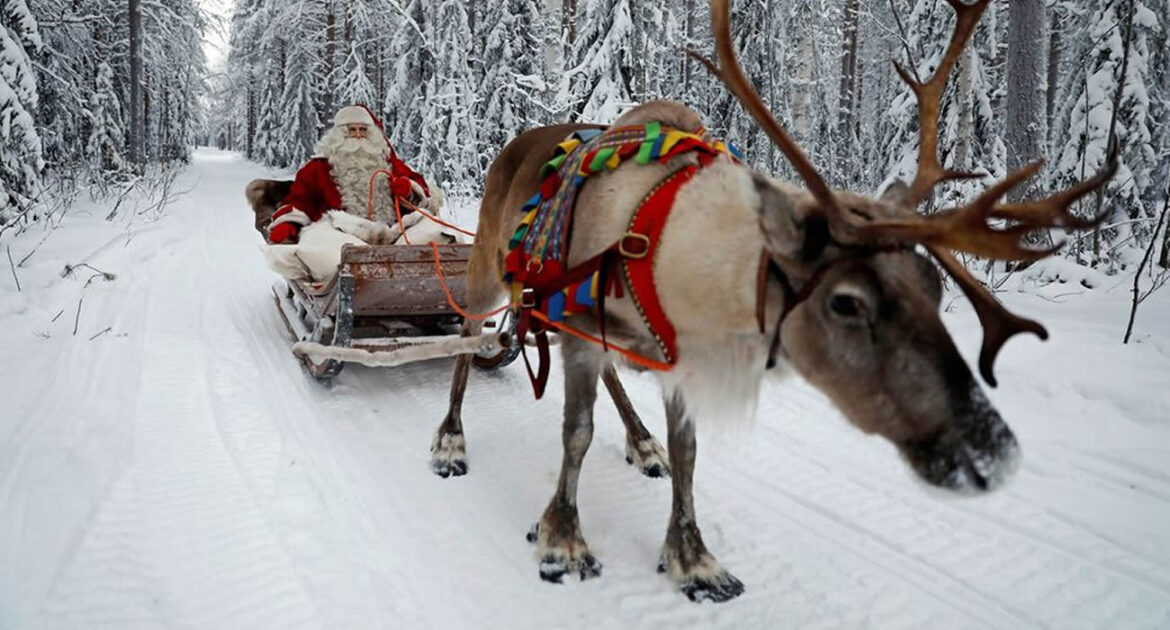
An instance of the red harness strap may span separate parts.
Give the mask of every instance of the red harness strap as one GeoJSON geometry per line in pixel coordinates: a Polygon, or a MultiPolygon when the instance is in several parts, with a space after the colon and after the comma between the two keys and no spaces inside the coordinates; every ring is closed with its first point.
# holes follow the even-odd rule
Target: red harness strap
{"type": "Polygon", "coordinates": [[[667,363],[673,365],[678,359],[676,332],[660,302],[654,279],[654,263],[662,233],[680,188],[694,177],[700,167],[696,165],[689,165],[674,172],[654,187],[636,210],[626,234],[617,244],[618,250],[622,257],[624,274],[636,307],[657,343],[667,363]]]}
{"type": "Polygon", "coordinates": [[[621,285],[609,277],[609,266],[615,257],[621,257],[623,273],[638,311],[657,343],[665,358],[665,362],[646,361],[646,365],[673,366],[678,357],[676,333],[660,302],[654,279],[654,263],[660,238],[679,191],[700,169],[700,165],[688,165],[671,174],[652,188],[635,211],[626,234],[603,252],[565,272],[554,282],[544,284],[538,290],[526,288],[522,296],[517,325],[517,339],[521,344],[530,330],[534,335],[538,352],[537,368],[534,372],[527,353],[523,352],[526,366],[537,400],[543,396],[549,375],[549,352],[548,329],[531,313],[545,310],[547,297],[601,270],[597,302],[597,316],[601,326],[601,344],[609,350],[604,328],[605,296],[612,291],[615,297],[621,297],[621,285]]]}

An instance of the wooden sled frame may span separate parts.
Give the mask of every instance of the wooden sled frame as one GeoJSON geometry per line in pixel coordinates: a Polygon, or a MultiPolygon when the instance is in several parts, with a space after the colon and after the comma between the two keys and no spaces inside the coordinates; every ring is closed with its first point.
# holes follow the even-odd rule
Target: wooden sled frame
{"type": "Polygon", "coordinates": [[[393,366],[411,362],[474,353],[473,364],[484,370],[498,369],[512,362],[520,352],[512,341],[510,326],[515,322],[507,311],[499,322],[488,322],[491,331],[476,337],[460,337],[461,316],[451,307],[441,283],[445,281],[455,302],[463,302],[465,291],[464,283],[471,244],[438,245],[439,263],[443,278],[437,275],[431,245],[391,245],[359,246],[343,245],[338,271],[328,283],[320,285],[291,280],[279,281],[272,286],[277,309],[295,344],[293,350],[311,376],[323,383],[329,383],[349,361],[372,366],[393,366]]]}

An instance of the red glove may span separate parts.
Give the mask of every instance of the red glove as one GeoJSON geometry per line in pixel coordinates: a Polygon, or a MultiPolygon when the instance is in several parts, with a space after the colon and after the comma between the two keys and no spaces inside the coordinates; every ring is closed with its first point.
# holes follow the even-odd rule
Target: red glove
{"type": "Polygon", "coordinates": [[[284,222],[276,225],[271,228],[269,232],[269,242],[273,244],[291,243],[295,243],[299,235],[299,231],[301,226],[293,222],[284,222]]]}
{"type": "Polygon", "coordinates": [[[400,176],[393,179],[390,185],[391,191],[394,196],[405,199],[409,199],[413,192],[413,188],[411,180],[409,178],[400,176]]]}

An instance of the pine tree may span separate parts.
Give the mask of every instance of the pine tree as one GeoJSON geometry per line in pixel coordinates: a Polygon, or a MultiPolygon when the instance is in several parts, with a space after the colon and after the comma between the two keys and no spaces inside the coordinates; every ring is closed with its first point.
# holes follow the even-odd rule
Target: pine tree
{"type": "Polygon", "coordinates": [[[375,103],[374,88],[366,73],[364,56],[357,41],[350,42],[349,51],[342,66],[342,74],[340,86],[337,91],[339,104],[357,104],[370,105],[375,103]]]}
{"type": "Polygon", "coordinates": [[[411,0],[394,32],[388,51],[388,59],[391,65],[388,73],[390,78],[382,109],[383,118],[387,131],[399,154],[405,157],[420,155],[424,129],[424,116],[428,99],[426,92],[434,63],[428,51],[418,43],[427,39],[424,29],[428,29],[429,20],[423,9],[425,0],[411,0]]]}
{"type": "Polygon", "coordinates": [[[288,161],[284,152],[287,146],[282,140],[281,118],[280,114],[281,96],[278,92],[280,85],[271,77],[276,74],[274,70],[276,65],[272,59],[265,66],[268,80],[264,82],[261,92],[257,124],[255,144],[257,151],[257,159],[266,164],[273,165],[286,165],[288,161]]]}
{"type": "Polygon", "coordinates": [[[300,164],[307,160],[312,154],[321,125],[319,116],[314,106],[314,48],[307,42],[293,40],[290,44],[285,70],[286,82],[280,100],[279,155],[291,165],[300,164]]]}
{"type": "MultiPolygon", "coordinates": [[[[1005,149],[992,99],[998,82],[987,75],[998,52],[994,15],[989,11],[970,40],[964,54],[956,64],[941,102],[938,121],[939,159],[945,168],[985,174],[989,178],[999,178],[1005,174],[1005,149]]],[[[928,80],[940,63],[953,31],[954,13],[946,4],[925,0],[918,0],[908,19],[904,16],[909,48],[916,56],[908,60],[903,52],[900,62],[918,80],[928,80]]],[[[919,144],[919,133],[917,101],[912,91],[899,80],[898,91],[887,111],[892,123],[882,144],[894,150],[886,150],[888,179],[896,178],[908,181],[916,173],[919,144]]],[[[958,205],[986,187],[986,180],[941,184],[934,202],[936,206],[958,205]]]]}
{"type": "Polygon", "coordinates": [[[121,104],[113,82],[113,71],[107,63],[101,62],[98,67],[93,93],[88,113],[91,127],[85,150],[90,159],[93,170],[90,176],[104,180],[112,176],[116,177],[126,172],[129,166],[124,155],[126,149],[125,126],[121,104]]]}
{"type": "Polygon", "coordinates": [[[613,120],[633,103],[634,86],[633,82],[636,60],[633,50],[634,33],[629,0],[582,0],[577,4],[578,17],[576,39],[565,65],[564,80],[560,100],[568,106],[567,119],[604,122],[613,120]]]}
{"type": "MultiPolygon", "coordinates": [[[[1149,87],[1150,35],[1160,28],[1155,14],[1140,1],[1133,4],[1132,34],[1124,3],[1108,3],[1097,8],[1091,20],[1088,41],[1092,43],[1083,52],[1084,65],[1078,83],[1054,177],[1057,185],[1066,186],[1092,175],[1103,165],[1106,158],[1111,127],[1115,126],[1121,152],[1118,172],[1107,186],[1105,194],[1107,207],[1112,207],[1118,220],[1106,239],[1115,242],[1126,242],[1136,231],[1143,241],[1151,227],[1133,220],[1149,217],[1142,195],[1149,187],[1157,161],[1151,130],[1149,87]],[[1113,108],[1120,90],[1119,109],[1113,108]],[[1120,76],[1123,64],[1127,66],[1125,77],[1120,76]],[[1127,46],[1129,57],[1127,65],[1125,58],[1127,46]]],[[[1098,263],[1103,256],[1110,265],[1117,262],[1098,239],[1089,262],[1098,263]]]]}
{"type": "Polygon", "coordinates": [[[30,57],[41,49],[42,44],[36,20],[23,0],[3,0],[0,16],[0,221],[5,221],[27,204],[40,184],[40,176],[44,165],[41,140],[32,116],[38,104],[36,80],[30,57]]]}
{"type": "Polygon", "coordinates": [[[426,100],[419,163],[431,178],[443,183],[477,186],[474,178],[479,169],[475,151],[478,140],[478,126],[474,122],[475,96],[465,50],[460,44],[470,40],[470,29],[464,3],[458,0],[440,0],[432,10],[427,29],[436,54],[434,74],[426,84],[426,100]]]}
{"type": "Polygon", "coordinates": [[[485,73],[479,89],[479,100],[482,104],[477,117],[484,122],[482,139],[485,150],[480,162],[485,171],[491,156],[503,147],[505,142],[525,129],[536,126],[547,118],[546,107],[543,96],[547,88],[544,71],[542,42],[538,35],[543,23],[542,3],[538,0],[507,0],[501,11],[493,11],[484,16],[486,33],[484,65],[485,73]]]}

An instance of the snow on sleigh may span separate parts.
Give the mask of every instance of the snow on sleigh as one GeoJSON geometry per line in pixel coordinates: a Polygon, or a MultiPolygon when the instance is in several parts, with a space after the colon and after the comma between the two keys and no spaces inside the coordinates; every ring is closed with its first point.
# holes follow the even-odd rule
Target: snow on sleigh
{"type": "MultiPolygon", "coordinates": [[[[514,321],[507,311],[486,326],[485,334],[464,338],[458,333],[464,319],[456,305],[464,303],[465,276],[472,245],[454,243],[430,245],[391,244],[371,245],[343,244],[340,249],[340,262],[329,280],[323,283],[285,278],[274,282],[273,291],[277,309],[294,343],[293,351],[311,376],[326,385],[350,362],[373,367],[386,367],[462,354],[474,354],[473,365],[484,370],[498,369],[512,362],[520,353],[509,332],[514,321]]],[[[252,202],[257,215],[264,209],[252,202]]]]}

